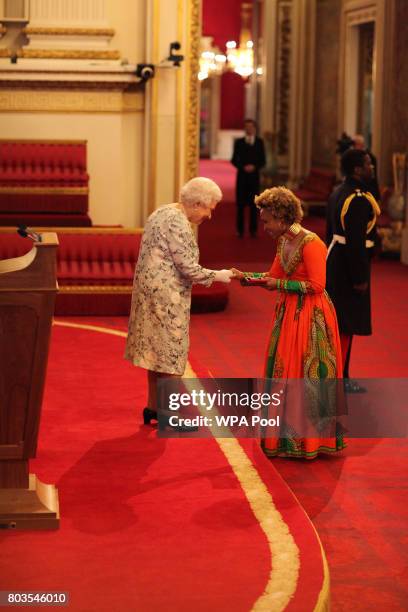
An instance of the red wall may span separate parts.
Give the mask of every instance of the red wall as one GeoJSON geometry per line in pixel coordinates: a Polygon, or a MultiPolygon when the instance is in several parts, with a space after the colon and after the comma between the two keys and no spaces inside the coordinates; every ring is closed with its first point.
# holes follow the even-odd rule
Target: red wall
{"type": "Polygon", "coordinates": [[[224,51],[227,40],[234,40],[238,42],[240,33],[240,20],[241,0],[203,0],[203,36],[212,36],[214,39],[214,44],[224,51]]]}
{"type": "Polygon", "coordinates": [[[225,72],[221,78],[221,101],[220,124],[221,129],[243,129],[243,123],[245,111],[245,107],[244,102],[245,98],[244,87],[244,80],[238,74],[231,72],[225,72]]]}
{"type": "MultiPolygon", "coordinates": [[[[203,36],[212,36],[214,40],[214,44],[219,47],[221,52],[225,52],[225,45],[228,40],[234,40],[239,42],[241,16],[240,18],[241,4],[242,0],[203,0],[203,36]]],[[[244,80],[238,75],[229,72],[222,75],[221,88],[221,112],[220,125],[221,129],[239,129],[243,127],[244,111],[244,80]]]]}

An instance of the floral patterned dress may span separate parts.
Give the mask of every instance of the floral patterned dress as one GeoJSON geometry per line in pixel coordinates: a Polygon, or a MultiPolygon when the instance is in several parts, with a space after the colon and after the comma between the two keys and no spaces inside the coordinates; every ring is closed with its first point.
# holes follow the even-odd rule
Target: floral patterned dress
{"type": "Polygon", "coordinates": [[[182,375],[186,366],[189,344],[189,327],[192,283],[199,283],[208,286],[213,283],[215,271],[204,268],[198,264],[199,252],[195,237],[189,222],[183,211],[173,204],[160,207],[148,218],[142,240],[134,280],[131,311],[129,321],[125,357],[135,365],[154,371],[171,374],[182,375]]]}
{"type": "MultiPolygon", "coordinates": [[[[276,257],[268,274],[272,277],[278,279],[279,298],[277,304],[265,362],[265,378],[286,379],[342,379],[342,364],[340,339],[334,306],[325,290],[327,248],[316,234],[307,232],[288,261],[284,258],[285,236],[279,239],[276,257]]],[[[262,443],[265,452],[269,457],[278,455],[311,458],[316,457],[319,452],[334,452],[345,447],[341,434],[328,438],[301,438],[294,432],[283,438],[265,438],[262,443]]]]}

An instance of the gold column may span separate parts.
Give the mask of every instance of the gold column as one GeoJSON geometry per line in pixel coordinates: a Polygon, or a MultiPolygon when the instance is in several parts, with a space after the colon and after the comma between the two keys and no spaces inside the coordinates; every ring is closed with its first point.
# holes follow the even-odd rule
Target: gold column
{"type": "Polygon", "coordinates": [[[199,83],[197,76],[199,69],[199,52],[201,32],[201,4],[200,0],[193,1],[186,3],[189,5],[188,18],[188,29],[187,34],[188,52],[187,81],[188,113],[185,119],[184,133],[184,138],[187,145],[186,149],[184,174],[181,178],[187,180],[197,175],[199,150],[199,83]]]}
{"type": "Polygon", "coordinates": [[[263,68],[263,73],[261,81],[261,110],[260,123],[264,132],[276,133],[276,115],[275,111],[276,101],[277,80],[276,75],[277,70],[276,61],[276,55],[277,51],[276,47],[277,33],[277,0],[262,0],[263,19],[261,24],[262,48],[262,53],[261,64],[263,68]]]}
{"type": "Polygon", "coordinates": [[[314,52],[316,5],[316,0],[298,0],[293,4],[292,25],[293,31],[291,65],[290,105],[289,122],[289,180],[292,185],[297,185],[302,178],[310,172],[313,114],[314,52]]]}
{"type": "Polygon", "coordinates": [[[146,86],[146,106],[145,155],[146,165],[144,181],[144,214],[145,218],[160,205],[177,200],[180,187],[187,180],[197,174],[199,142],[199,85],[197,77],[198,68],[199,46],[201,31],[201,0],[152,0],[147,17],[147,34],[146,61],[156,65],[156,75],[146,86]],[[181,42],[180,54],[184,55],[184,60],[178,68],[163,61],[169,54],[169,44],[175,41],[181,42]]]}

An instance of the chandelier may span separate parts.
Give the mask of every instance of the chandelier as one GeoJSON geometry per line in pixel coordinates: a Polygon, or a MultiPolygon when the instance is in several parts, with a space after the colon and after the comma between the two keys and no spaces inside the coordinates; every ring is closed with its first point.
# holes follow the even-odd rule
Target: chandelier
{"type": "Polygon", "coordinates": [[[243,2],[241,6],[241,26],[239,46],[237,47],[236,41],[228,41],[226,45],[227,51],[227,61],[230,69],[244,78],[250,77],[254,71],[254,56],[253,43],[251,33],[252,9],[252,4],[248,2],[243,2]]]}
{"type": "MultiPolygon", "coordinates": [[[[200,67],[198,76],[199,80],[203,80],[213,75],[217,75],[227,70],[235,72],[245,79],[249,78],[254,73],[254,44],[251,37],[252,4],[248,2],[243,2],[241,6],[241,27],[239,45],[233,40],[226,42],[226,51],[223,55],[218,48],[212,46],[212,37],[202,37],[202,50],[199,61],[200,67]]],[[[256,73],[261,74],[261,70],[259,68],[256,73]]]]}
{"type": "Polygon", "coordinates": [[[240,38],[240,44],[238,48],[235,41],[228,41],[226,45],[227,49],[227,60],[229,68],[244,78],[251,76],[254,71],[254,61],[253,42],[251,39],[244,42],[240,38]]]}
{"type": "Polygon", "coordinates": [[[213,46],[213,37],[202,37],[201,42],[201,52],[199,60],[199,66],[198,79],[201,81],[212,75],[220,75],[225,69],[227,59],[226,55],[222,54],[218,48],[213,46]]]}

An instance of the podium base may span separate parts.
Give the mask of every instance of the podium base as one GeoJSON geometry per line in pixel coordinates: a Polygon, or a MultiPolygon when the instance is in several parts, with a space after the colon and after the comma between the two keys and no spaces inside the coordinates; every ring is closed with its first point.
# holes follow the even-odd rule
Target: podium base
{"type": "Polygon", "coordinates": [[[34,474],[29,474],[29,486],[27,489],[17,488],[0,488],[0,530],[32,530],[55,529],[59,529],[59,511],[58,494],[56,486],[42,483],[34,474]]]}

